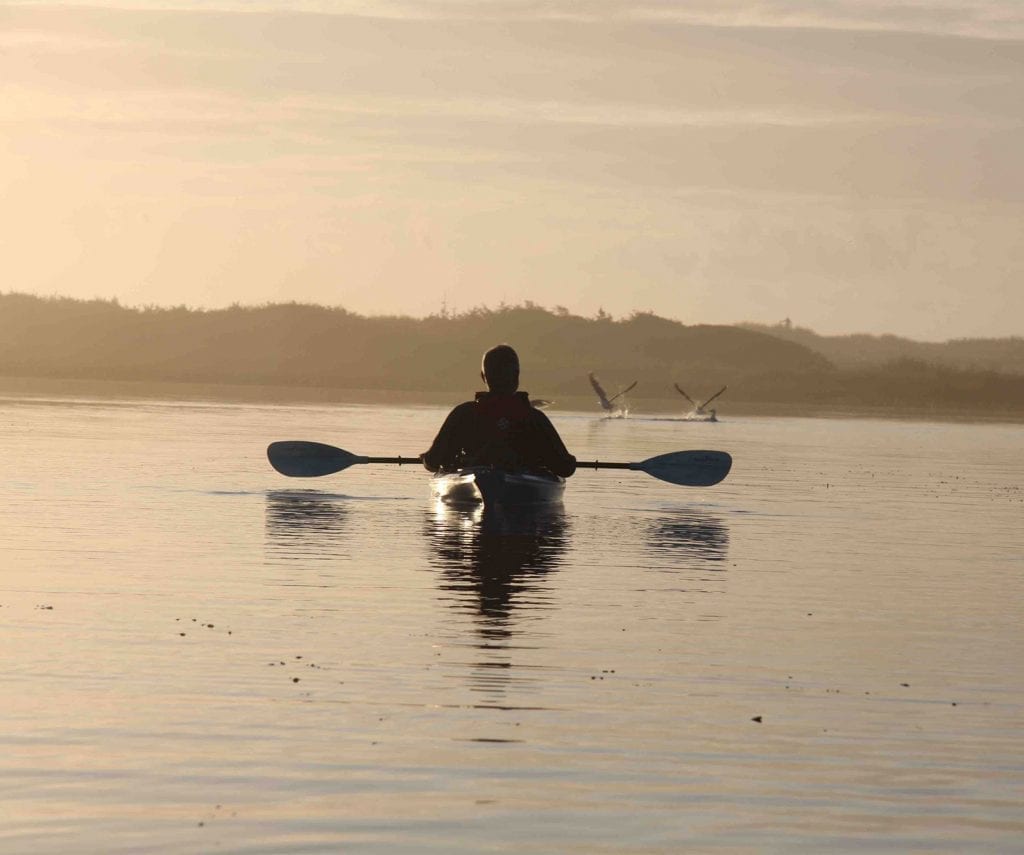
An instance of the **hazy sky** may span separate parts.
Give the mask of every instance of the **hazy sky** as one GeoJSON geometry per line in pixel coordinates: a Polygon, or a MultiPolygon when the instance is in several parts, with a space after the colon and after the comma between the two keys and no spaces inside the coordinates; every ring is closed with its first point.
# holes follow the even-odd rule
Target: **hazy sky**
{"type": "Polygon", "coordinates": [[[889,332],[921,339],[1024,334],[1024,2],[1017,0],[722,0],[619,2],[615,0],[360,2],[37,2],[3,2],[0,20],[0,290],[212,307],[293,299],[338,305],[363,313],[422,314],[528,300],[586,315],[649,310],[687,323],[791,320],[824,333],[889,332]]]}

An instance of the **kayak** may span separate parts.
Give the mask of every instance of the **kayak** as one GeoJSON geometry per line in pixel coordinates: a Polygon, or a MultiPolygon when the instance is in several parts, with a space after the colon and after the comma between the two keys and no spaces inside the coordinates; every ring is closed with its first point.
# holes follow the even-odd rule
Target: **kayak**
{"type": "Polygon", "coordinates": [[[436,475],[432,480],[433,495],[447,504],[522,505],[544,504],[561,501],[565,488],[565,478],[548,474],[521,472],[510,472],[486,467],[473,467],[436,475]]]}
{"type": "Polygon", "coordinates": [[[565,488],[565,479],[557,476],[537,473],[513,472],[475,466],[437,475],[432,480],[432,489],[435,496],[447,504],[522,505],[544,504],[561,501],[565,488]]]}

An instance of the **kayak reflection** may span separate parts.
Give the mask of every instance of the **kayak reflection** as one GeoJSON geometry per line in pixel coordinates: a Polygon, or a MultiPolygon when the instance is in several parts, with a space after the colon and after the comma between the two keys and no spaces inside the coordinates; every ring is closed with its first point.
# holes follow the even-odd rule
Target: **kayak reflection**
{"type": "Polygon", "coordinates": [[[683,557],[697,559],[701,562],[725,562],[729,546],[729,530],[725,522],[701,508],[681,508],[671,513],[664,513],[653,521],[647,542],[648,549],[660,554],[673,561],[683,557]]]}
{"type": "Polygon", "coordinates": [[[347,510],[343,502],[344,496],[312,490],[279,490],[266,493],[265,523],[268,545],[277,558],[288,560],[330,559],[346,552],[345,536],[347,510]]]}
{"type": "Polygon", "coordinates": [[[475,614],[477,630],[484,639],[492,642],[508,638],[512,633],[513,612],[517,609],[531,610],[549,607],[543,582],[544,576],[562,563],[568,542],[568,524],[562,504],[500,508],[457,508],[438,502],[427,518],[427,532],[431,545],[431,563],[442,571],[441,589],[454,607],[475,614]]]}

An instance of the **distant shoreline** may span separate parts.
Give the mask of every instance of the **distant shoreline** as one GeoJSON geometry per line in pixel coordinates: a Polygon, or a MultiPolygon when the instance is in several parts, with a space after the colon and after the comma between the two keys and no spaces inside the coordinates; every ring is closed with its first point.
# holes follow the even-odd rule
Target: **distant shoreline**
{"type": "Polygon", "coordinates": [[[939,347],[917,348],[885,338],[832,340],[795,328],[760,330],[703,324],[689,325],[641,312],[619,322],[605,316],[589,319],[527,305],[420,319],[358,316],[344,310],[292,303],[201,312],[184,309],[127,309],[115,303],[0,293],[0,372],[3,386],[18,395],[299,404],[421,405],[446,407],[472,396],[479,384],[479,355],[496,342],[511,342],[526,355],[521,385],[534,397],[552,400],[550,411],[601,414],[586,377],[593,372],[612,393],[629,388],[629,406],[638,415],[683,417],[692,403],[675,392],[681,386],[701,401],[727,385],[728,391],[714,401],[720,419],[743,416],[892,418],[952,422],[1024,422],[1024,339],[948,343],[939,347]]]}
{"type": "MultiPolygon", "coordinates": [[[[198,403],[329,406],[334,405],[422,406],[446,408],[472,396],[473,389],[453,390],[451,394],[428,391],[336,388],[332,387],[196,383],[131,380],[105,380],[0,376],[0,399],[48,399],[65,400],[194,402],[198,403]]],[[[1024,423],[1024,413],[1011,410],[965,413],[950,407],[917,407],[841,406],[826,404],[796,404],[785,402],[746,402],[740,401],[722,403],[718,410],[722,424],[731,417],[766,417],[880,419],[930,422],[1016,424],[1024,423]]],[[[630,412],[632,417],[682,418],[687,413],[672,397],[652,398],[637,396],[630,400],[630,412]]],[[[557,418],[557,413],[601,417],[597,403],[589,394],[557,398],[547,412],[557,418]]],[[[540,397],[544,391],[528,390],[540,397]]]]}

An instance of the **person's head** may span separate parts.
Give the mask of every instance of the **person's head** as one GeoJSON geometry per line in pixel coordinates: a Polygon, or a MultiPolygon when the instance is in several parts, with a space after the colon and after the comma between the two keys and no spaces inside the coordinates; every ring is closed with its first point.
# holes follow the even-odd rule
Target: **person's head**
{"type": "Polygon", "coordinates": [[[512,393],[518,389],[520,365],[517,353],[512,347],[506,344],[501,344],[492,348],[485,353],[482,360],[481,376],[491,392],[504,393],[512,393]]]}

